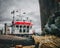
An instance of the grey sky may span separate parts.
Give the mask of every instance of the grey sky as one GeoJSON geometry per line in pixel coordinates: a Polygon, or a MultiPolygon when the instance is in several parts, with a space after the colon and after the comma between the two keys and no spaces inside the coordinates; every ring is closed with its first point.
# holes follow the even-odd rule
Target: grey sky
{"type": "MultiPolygon", "coordinates": [[[[34,29],[37,31],[38,29],[39,31],[41,26],[39,25],[41,25],[40,18],[40,14],[39,10],[40,12],[39,8],[39,4],[38,0],[0,0],[0,23],[7,22],[11,22],[12,20],[12,18],[11,11],[16,10],[17,10],[21,11],[21,15],[24,16],[27,16],[32,20],[34,25],[34,29]],[[26,14],[24,15],[23,14],[23,12],[26,12],[26,14]]],[[[1,26],[1,25],[0,24],[0,26],[1,26]]]]}

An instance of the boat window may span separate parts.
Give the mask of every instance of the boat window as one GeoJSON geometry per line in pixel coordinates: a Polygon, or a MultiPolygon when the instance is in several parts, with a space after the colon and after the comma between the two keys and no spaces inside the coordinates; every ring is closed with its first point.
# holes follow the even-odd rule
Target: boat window
{"type": "Polygon", "coordinates": [[[26,27],[29,28],[29,26],[26,27]]]}
{"type": "Polygon", "coordinates": [[[19,32],[22,32],[22,28],[20,28],[19,32]]]}
{"type": "Polygon", "coordinates": [[[26,32],[26,29],[23,29],[23,32],[26,32]]]}
{"type": "Polygon", "coordinates": [[[26,28],[26,26],[23,26],[23,28],[26,28]]]}
{"type": "Polygon", "coordinates": [[[22,32],[22,25],[20,25],[20,29],[19,32],[22,32]]]}
{"type": "Polygon", "coordinates": [[[22,28],[22,25],[20,25],[20,28],[22,28]]]}
{"type": "Polygon", "coordinates": [[[29,29],[27,29],[27,32],[29,32],[29,29]]]}
{"type": "Polygon", "coordinates": [[[23,28],[23,32],[26,32],[26,26],[24,24],[23,28]]]}
{"type": "Polygon", "coordinates": [[[20,28],[18,27],[20,26],[16,25],[17,28],[20,28]]]}
{"type": "Polygon", "coordinates": [[[29,32],[29,26],[27,26],[27,32],[29,32]]]}

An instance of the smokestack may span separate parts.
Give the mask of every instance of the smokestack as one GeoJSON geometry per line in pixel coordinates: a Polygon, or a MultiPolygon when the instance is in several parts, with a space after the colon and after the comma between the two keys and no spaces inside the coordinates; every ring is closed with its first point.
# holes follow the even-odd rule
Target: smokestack
{"type": "Polygon", "coordinates": [[[5,25],[5,30],[4,34],[6,35],[6,31],[7,27],[6,28],[7,24],[6,22],[5,25]]]}

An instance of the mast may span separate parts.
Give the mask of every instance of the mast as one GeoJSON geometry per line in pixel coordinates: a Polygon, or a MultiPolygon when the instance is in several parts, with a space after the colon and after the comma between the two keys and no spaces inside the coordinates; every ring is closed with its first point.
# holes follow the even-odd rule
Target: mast
{"type": "Polygon", "coordinates": [[[12,35],[14,31],[14,17],[15,11],[14,10],[10,13],[13,14],[12,26],[12,35]]]}

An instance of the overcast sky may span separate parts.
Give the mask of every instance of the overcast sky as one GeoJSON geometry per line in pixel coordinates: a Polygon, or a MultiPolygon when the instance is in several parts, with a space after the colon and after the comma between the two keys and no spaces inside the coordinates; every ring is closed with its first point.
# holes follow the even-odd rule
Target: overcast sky
{"type": "MultiPolygon", "coordinates": [[[[40,13],[39,4],[38,0],[0,0],[0,25],[1,23],[0,27],[1,27],[3,23],[7,22],[11,22],[12,20],[12,18],[11,11],[15,10],[19,10],[17,11],[21,12],[21,14],[22,16],[28,16],[32,21],[34,25],[34,30],[35,28],[36,32],[40,32],[40,26],[41,28],[40,24],[41,26],[40,17],[40,13]],[[24,15],[23,12],[26,12],[26,14],[24,15]]],[[[18,17],[17,16],[17,18],[18,18],[18,17]]]]}

